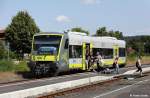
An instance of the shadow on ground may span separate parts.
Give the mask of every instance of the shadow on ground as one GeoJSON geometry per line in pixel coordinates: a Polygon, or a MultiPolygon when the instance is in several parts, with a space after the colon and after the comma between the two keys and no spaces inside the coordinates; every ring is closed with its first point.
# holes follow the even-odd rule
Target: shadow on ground
{"type": "Polygon", "coordinates": [[[21,76],[25,79],[33,79],[34,77],[32,73],[28,71],[24,71],[26,72],[17,72],[15,73],[21,76]]]}
{"type": "MultiPolygon", "coordinates": [[[[23,77],[21,78],[28,79],[36,79],[37,77],[34,76],[31,72],[27,71],[25,72],[16,72],[16,74],[17,74],[21,76],[23,77]]],[[[69,75],[73,74],[82,73],[86,71],[78,70],[72,70],[70,71],[62,72],[57,75],[58,76],[69,75]]],[[[56,76],[45,75],[43,75],[39,77],[38,78],[43,78],[54,77],[56,76]]]]}

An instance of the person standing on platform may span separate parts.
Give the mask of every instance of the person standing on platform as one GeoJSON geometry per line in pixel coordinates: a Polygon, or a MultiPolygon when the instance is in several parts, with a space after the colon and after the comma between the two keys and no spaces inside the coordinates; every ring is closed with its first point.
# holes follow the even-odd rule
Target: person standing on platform
{"type": "Polygon", "coordinates": [[[142,69],[141,60],[139,56],[136,62],[136,68],[137,68],[136,72],[139,72],[140,70],[140,76],[142,76],[142,69]]]}
{"type": "Polygon", "coordinates": [[[102,57],[98,51],[97,53],[96,60],[98,73],[99,72],[103,70],[103,62],[102,57]]]}
{"type": "Polygon", "coordinates": [[[116,57],[113,63],[114,70],[116,74],[119,74],[119,70],[118,59],[120,58],[116,57]]]}
{"type": "Polygon", "coordinates": [[[88,57],[88,63],[89,67],[88,65],[88,70],[92,70],[92,71],[96,72],[94,68],[94,57],[92,52],[91,51],[88,57]]]}

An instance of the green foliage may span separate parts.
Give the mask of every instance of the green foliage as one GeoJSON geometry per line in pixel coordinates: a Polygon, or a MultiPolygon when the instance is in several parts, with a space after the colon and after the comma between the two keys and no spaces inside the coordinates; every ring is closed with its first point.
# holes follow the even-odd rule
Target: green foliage
{"type": "Polygon", "coordinates": [[[100,26],[96,32],[96,35],[99,36],[108,36],[108,31],[107,33],[106,27],[101,27],[100,29],[100,26]]]}
{"type": "Polygon", "coordinates": [[[20,61],[18,65],[17,63],[14,67],[14,71],[17,72],[29,71],[29,69],[27,65],[27,62],[25,61],[20,61]]]}
{"type": "Polygon", "coordinates": [[[18,55],[11,51],[10,50],[9,55],[10,59],[18,59],[18,55]]]}
{"type": "MultiPolygon", "coordinates": [[[[111,34],[113,34],[112,37],[116,37],[118,39],[123,39],[123,35],[122,32],[118,31],[115,31],[111,34]]],[[[110,33],[109,34],[110,36],[110,33]]]]}
{"type": "Polygon", "coordinates": [[[122,32],[118,31],[112,31],[114,30],[108,31],[107,31],[106,27],[99,27],[96,32],[96,36],[105,36],[116,37],[118,39],[123,39],[123,35],[122,32]]]}
{"type": "Polygon", "coordinates": [[[130,60],[136,60],[134,59],[138,56],[137,55],[135,51],[127,54],[127,58],[130,60]]]}
{"type": "Polygon", "coordinates": [[[150,54],[150,42],[149,44],[150,40],[150,36],[132,36],[128,37],[129,36],[125,37],[126,42],[127,44],[127,48],[131,47],[131,48],[135,50],[137,55],[146,55],[150,54]]]}
{"type": "MultiPolygon", "coordinates": [[[[8,59],[8,51],[5,47],[4,49],[4,45],[0,39],[0,59],[4,59],[2,60],[6,59],[4,60],[8,59]]],[[[9,52],[9,58],[12,59],[16,59],[17,57],[17,56],[14,52],[10,51],[9,52]]]]}
{"type": "Polygon", "coordinates": [[[72,28],[71,30],[72,32],[76,32],[87,33],[85,34],[89,35],[89,31],[85,30],[80,27],[75,27],[77,28],[72,28]]]}
{"type": "Polygon", "coordinates": [[[1,60],[0,63],[0,71],[13,71],[14,67],[13,63],[11,62],[13,61],[9,61],[1,60]]]}
{"type": "Polygon", "coordinates": [[[13,51],[20,56],[23,56],[24,53],[30,53],[31,49],[31,46],[32,36],[36,33],[40,32],[39,28],[36,25],[34,21],[29,14],[25,11],[21,11],[17,13],[17,15],[12,18],[12,21],[10,25],[9,24],[5,31],[5,35],[6,41],[8,41],[10,43],[10,47],[12,51],[13,51]]]}
{"type": "Polygon", "coordinates": [[[148,41],[144,43],[144,52],[147,54],[145,55],[150,55],[150,39],[148,43],[148,41]]]}
{"type": "Polygon", "coordinates": [[[19,72],[23,71],[21,72],[25,71],[29,71],[29,67],[28,69],[27,64],[25,61],[20,61],[19,64],[14,64],[14,62],[12,61],[0,60],[0,71],[6,72],[7,71],[11,72],[9,71],[14,72],[19,72]]]}

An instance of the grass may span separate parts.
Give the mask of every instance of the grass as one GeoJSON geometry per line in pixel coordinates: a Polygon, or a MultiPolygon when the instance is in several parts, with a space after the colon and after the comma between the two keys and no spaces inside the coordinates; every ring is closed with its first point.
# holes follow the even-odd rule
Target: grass
{"type": "MultiPolygon", "coordinates": [[[[127,63],[128,67],[130,65],[135,65],[137,58],[136,56],[127,56],[127,63]]],[[[141,63],[144,64],[150,64],[150,56],[142,56],[141,63]]]]}
{"type": "Polygon", "coordinates": [[[12,71],[14,68],[13,62],[9,61],[1,60],[0,63],[0,71],[12,71]]]}
{"type": "Polygon", "coordinates": [[[29,69],[27,65],[27,62],[26,61],[22,61],[20,62],[18,63],[20,64],[16,64],[14,69],[16,73],[17,72],[29,71],[29,69]]]}
{"type": "Polygon", "coordinates": [[[0,71],[3,72],[20,72],[29,71],[29,69],[27,65],[26,61],[21,61],[17,64],[16,65],[13,61],[1,60],[0,61],[0,71]]]}

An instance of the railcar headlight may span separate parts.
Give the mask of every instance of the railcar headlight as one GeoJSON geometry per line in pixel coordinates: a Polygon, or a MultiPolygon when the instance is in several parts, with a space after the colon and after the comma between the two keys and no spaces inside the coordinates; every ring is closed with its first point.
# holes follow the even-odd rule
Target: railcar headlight
{"type": "Polygon", "coordinates": [[[59,65],[59,63],[60,62],[56,61],[56,65],[59,65]]]}

